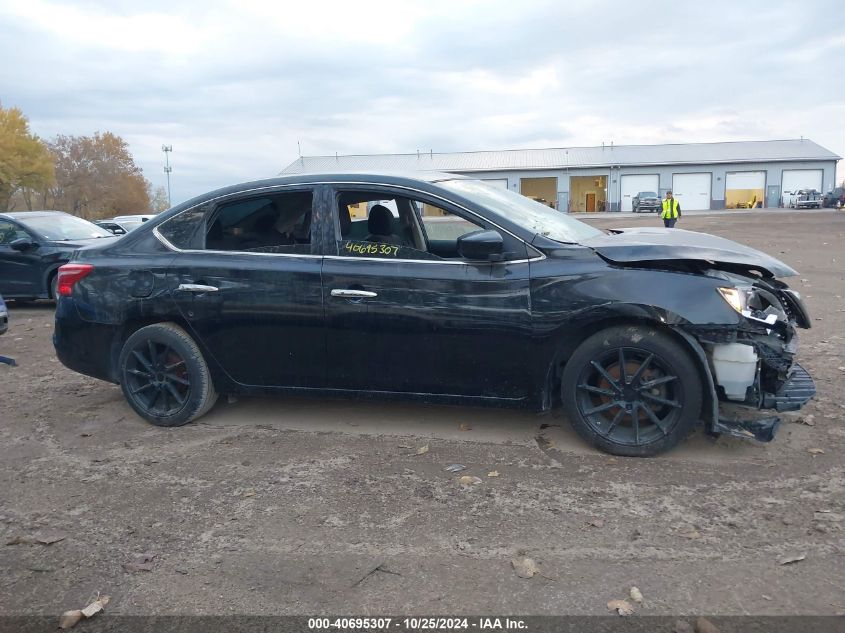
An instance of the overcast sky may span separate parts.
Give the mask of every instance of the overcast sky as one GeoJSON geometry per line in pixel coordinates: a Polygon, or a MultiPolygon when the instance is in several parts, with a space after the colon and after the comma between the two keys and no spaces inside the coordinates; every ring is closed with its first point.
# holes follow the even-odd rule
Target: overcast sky
{"type": "Polygon", "coordinates": [[[841,0],[765,1],[489,1],[273,1],[0,0],[0,100],[4,107],[19,106],[30,119],[32,129],[42,137],[110,131],[125,138],[144,173],[156,186],[164,184],[162,143],[173,145],[172,199],[174,203],[219,186],[274,175],[297,157],[298,140],[304,155],[498,149],[582,145],[772,139],[807,137],[845,156],[845,8],[841,0]]]}

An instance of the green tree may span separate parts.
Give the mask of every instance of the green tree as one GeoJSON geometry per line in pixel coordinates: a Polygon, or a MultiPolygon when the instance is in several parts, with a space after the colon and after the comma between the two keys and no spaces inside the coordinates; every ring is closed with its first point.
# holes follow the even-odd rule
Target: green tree
{"type": "Polygon", "coordinates": [[[12,198],[18,191],[44,191],[53,183],[54,171],[52,158],[45,144],[35,135],[30,132],[28,121],[19,108],[4,109],[0,104],[0,211],[9,210],[12,198]]]}
{"type": "Polygon", "coordinates": [[[55,161],[55,184],[49,196],[55,209],[62,210],[84,218],[95,219],[117,215],[143,213],[150,208],[149,183],[143,175],[141,168],[135,164],[127,143],[120,137],[110,132],[96,133],[92,136],[58,136],[49,145],[55,161]]]}

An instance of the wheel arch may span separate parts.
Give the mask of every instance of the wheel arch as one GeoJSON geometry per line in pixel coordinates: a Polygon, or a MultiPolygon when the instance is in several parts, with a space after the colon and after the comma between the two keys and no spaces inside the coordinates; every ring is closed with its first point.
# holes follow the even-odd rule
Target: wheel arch
{"type": "Polygon", "coordinates": [[[194,335],[187,321],[179,315],[170,314],[165,317],[160,315],[152,316],[136,316],[125,320],[115,333],[111,344],[109,365],[111,377],[115,383],[119,383],[119,360],[121,351],[125,343],[131,335],[142,328],[150,325],[170,323],[179,326],[196,343],[209,369],[214,387],[220,392],[221,388],[228,386],[228,380],[214,358],[205,347],[202,341],[194,335]]]}
{"type": "Polygon", "coordinates": [[[594,334],[613,327],[626,326],[640,326],[651,327],[668,336],[687,350],[699,373],[703,386],[704,400],[702,408],[702,416],[711,426],[718,417],[718,402],[715,386],[705,352],[696,339],[676,325],[669,325],[674,322],[652,307],[655,313],[625,314],[617,313],[592,320],[588,319],[578,326],[568,329],[566,335],[559,338],[555,353],[547,370],[545,382],[541,398],[541,409],[546,410],[560,404],[559,387],[564,369],[569,359],[580,344],[594,334]]]}

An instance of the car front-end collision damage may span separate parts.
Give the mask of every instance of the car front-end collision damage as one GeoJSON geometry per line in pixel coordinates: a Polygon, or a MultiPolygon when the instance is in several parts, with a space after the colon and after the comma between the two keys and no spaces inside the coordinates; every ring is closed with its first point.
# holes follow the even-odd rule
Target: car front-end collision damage
{"type": "Polygon", "coordinates": [[[770,441],[778,427],[779,419],[775,416],[740,420],[742,409],[789,411],[798,410],[815,395],[815,385],[808,372],[795,361],[798,344],[797,328],[811,328],[810,318],[798,294],[776,279],[733,274],[720,270],[709,270],[706,274],[724,279],[726,284],[717,289],[718,293],[741,317],[736,327],[691,325],[684,328],[685,334],[695,339],[704,351],[713,389],[711,396],[713,407],[710,423],[712,432],[770,441]],[[725,414],[730,409],[731,417],[725,414]]]}
{"type": "Polygon", "coordinates": [[[611,234],[592,239],[588,245],[609,263],[626,268],[671,271],[692,276],[685,285],[688,292],[695,288],[694,302],[687,294],[683,308],[669,291],[652,304],[664,305],[681,317],[666,324],[687,341],[707,378],[710,394],[703,416],[710,432],[767,441],[772,439],[779,425],[778,416],[763,417],[752,410],[793,411],[799,409],[815,395],[815,385],[808,372],[795,361],[798,344],[797,330],[811,328],[811,320],[799,295],[778,278],[797,276],[797,271],[767,254],[721,237],[676,229],[639,228],[611,230],[611,234]],[[729,306],[736,318],[714,317],[710,310],[718,303],[729,306]]]}

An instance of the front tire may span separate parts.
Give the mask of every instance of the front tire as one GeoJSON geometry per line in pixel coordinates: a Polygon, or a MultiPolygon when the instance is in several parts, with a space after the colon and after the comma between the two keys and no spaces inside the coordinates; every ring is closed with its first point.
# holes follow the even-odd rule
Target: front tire
{"type": "Polygon", "coordinates": [[[128,337],[121,351],[118,363],[121,388],[128,403],[141,417],[157,426],[171,427],[184,425],[204,415],[216,403],[217,397],[208,367],[196,342],[180,327],[172,323],[158,323],[141,328],[128,337]]]}
{"type": "Polygon", "coordinates": [[[588,442],[601,450],[615,455],[644,457],[657,455],[674,447],[690,433],[699,419],[703,398],[702,376],[687,350],[667,335],[647,326],[610,327],[591,336],[578,347],[566,364],[561,381],[561,394],[564,408],[575,430],[588,442]]]}

